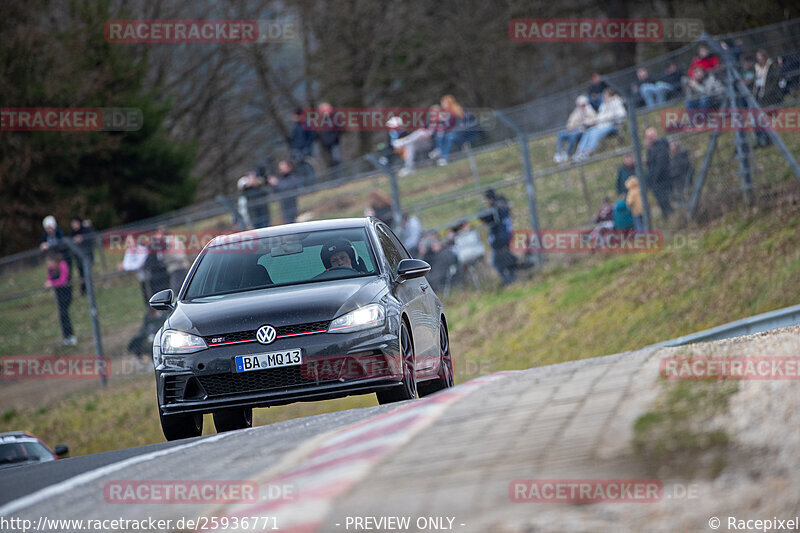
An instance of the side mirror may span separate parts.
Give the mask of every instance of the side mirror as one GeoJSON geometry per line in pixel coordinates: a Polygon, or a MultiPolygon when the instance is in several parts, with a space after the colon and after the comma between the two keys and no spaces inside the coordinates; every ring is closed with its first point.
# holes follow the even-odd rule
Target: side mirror
{"type": "Polygon", "coordinates": [[[53,449],[55,455],[59,458],[62,458],[67,456],[69,452],[69,450],[68,446],[61,444],[56,446],[55,445],[54,451],[53,449]]]}
{"type": "Polygon", "coordinates": [[[431,267],[427,262],[419,259],[402,259],[398,266],[398,280],[404,280],[418,278],[424,276],[430,271],[431,267]]]}
{"type": "Polygon", "coordinates": [[[165,289],[153,295],[149,301],[149,305],[155,310],[162,311],[168,311],[174,308],[172,301],[173,299],[173,291],[170,289],[165,289]]]}

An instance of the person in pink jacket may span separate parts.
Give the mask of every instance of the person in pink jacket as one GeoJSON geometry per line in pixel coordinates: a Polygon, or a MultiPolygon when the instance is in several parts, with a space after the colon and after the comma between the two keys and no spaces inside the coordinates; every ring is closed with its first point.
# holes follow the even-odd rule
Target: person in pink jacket
{"type": "Polygon", "coordinates": [[[72,288],[70,282],[70,270],[66,261],[58,254],[52,253],[47,256],[46,262],[47,266],[47,279],[44,286],[54,289],[64,345],[77,345],[77,339],[74,333],[69,313],[69,309],[72,299],[72,288]]]}

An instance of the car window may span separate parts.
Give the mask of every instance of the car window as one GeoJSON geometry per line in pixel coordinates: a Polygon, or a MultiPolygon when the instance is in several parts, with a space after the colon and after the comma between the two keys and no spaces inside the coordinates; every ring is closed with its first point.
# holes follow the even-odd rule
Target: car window
{"type": "Polygon", "coordinates": [[[374,255],[363,228],[346,229],[276,235],[247,241],[237,245],[221,245],[206,250],[185,293],[184,300],[265,288],[372,275],[376,273],[374,255]],[[350,267],[333,268],[323,263],[323,248],[329,248],[333,243],[344,249],[351,263],[350,267]]]}
{"type": "Polygon", "coordinates": [[[54,459],[52,455],[43,445],[31,440],[18,440],[0,444],[0,464],[29,461],[49,461],[54,459]]]}
{"type": "Polygon", "coordinates": [[[398,270],[398,266],[401,260],[405,258],[403,255],[402,248],[398,248],[396,241],[392,239],[388,230],[384,225],[378,225],[377,228],[378,238],[390,267],[392,273],[396,274],[398,270]]]}

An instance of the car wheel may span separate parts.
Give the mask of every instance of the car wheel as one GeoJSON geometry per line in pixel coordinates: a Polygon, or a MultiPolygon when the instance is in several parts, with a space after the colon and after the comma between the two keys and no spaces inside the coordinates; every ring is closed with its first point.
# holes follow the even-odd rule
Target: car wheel
{"type": "Polygon", "coordinates": [[[162,430],[165,438],[169,441],[201,436],[203,427],[203,418],[202,414],[190,414],[164,415],[159,409],[159,414],[162,430]]]}
{"type": "Polygon", "coordinates": [[[415,358],[413,344],[408,328],[404,320],[400,325],[399,341],[403,364],[403,386],[385,391],[380,391],[376,393],[380,405],[418,398],[415,371],[415,358]]]}
{"type": "Polygon", "coordinates": [[[213,418],[215,427],[218,433],[247,428],[252,427],[252,408],[234,408],[213,412],[213,418]]]}
{"type": "Polygon", "coordinates": [[[444,321],[440,327],[439,332],[440,354],[441,359],[439,370],[439,376],[437,379],[420,384],[419,388],[420,396],[425,396],[444,389],[454,387],[454,376],[451,352],[450,353],[449,335],[444,321]]]}

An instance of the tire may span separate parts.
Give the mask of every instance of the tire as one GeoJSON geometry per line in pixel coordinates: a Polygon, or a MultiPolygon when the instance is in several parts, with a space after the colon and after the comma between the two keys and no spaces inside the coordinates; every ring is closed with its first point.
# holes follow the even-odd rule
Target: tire
{"type": "Polygon", "coordinates": [[[376,392],[378,402],[382,405],[402,401],[414,399],[418,397],[417,387],[415,373],[415,358],[412,338],[405,320],[403,320],[400,327],[399,338],[400,350],[402,355],[403,365],[403,382],[401,387],[397,387],[389,390],[376,392]]]}
{"type": "Polygon", "coordinates": [[[252,427],[252,408],[233,408],[214,412],[213,417],[214,423],[217,433],[249,428],[252,427]]]}
{"type": "Polygon", "coordinates": [[[160,421],[163,433],[167,440],[171,441],[195,437],[202,435],[203,425],[203,414],[189,414],[165,415],[159,410],[160,421]]]}
{"type": "Polygon", "coordinates": [[[449,334],[445,323],[443,320],[439,329],[440,355],[441,359],[440,363],[438,379],[425,382],[419,385],[419,393],[421,397],[431,394],[438,391],[453,387],[454,385],[454,375],[449,340],[449,334]]]}

